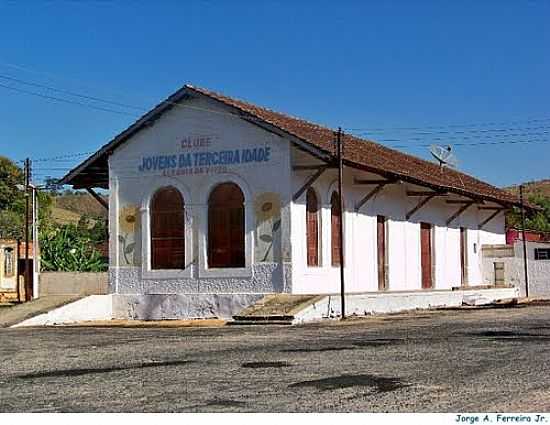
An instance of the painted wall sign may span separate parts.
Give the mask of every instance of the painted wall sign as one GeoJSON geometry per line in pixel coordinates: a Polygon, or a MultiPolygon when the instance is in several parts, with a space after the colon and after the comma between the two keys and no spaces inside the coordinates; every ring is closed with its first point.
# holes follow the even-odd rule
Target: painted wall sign
{"type": "Polygon", "coordinates": [[[218,168],[221,166],[238,165],[253,163],[262,163],[269,162],[271,158],[271,147],[257,147],[232,150],[208,151],[167,155],[158,155],[143,157],[141,163],[138,167],[139,172],[162,171],[165,175],[179,174],[174,172],[174,170],[189,169],[194,168],[192,174],[197,174],[197,169],[218,168]]]}

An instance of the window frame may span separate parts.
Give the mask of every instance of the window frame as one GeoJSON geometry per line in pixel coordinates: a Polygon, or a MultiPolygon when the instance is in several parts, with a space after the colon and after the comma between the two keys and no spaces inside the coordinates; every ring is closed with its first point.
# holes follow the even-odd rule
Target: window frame
{"type": "MultiPolygon", "coordinates": [[[[207,252],[206,260],[206,265],[209,270],[216,269],[220,270],[233,269],[241,269],[245,267],[246,263],[246,231],[245,222],[246,218],[244,193],[238,184],[231,182],[224,182],[216,185],[212,188],[209,194],[207,208],[207,214],[206,218],[207,222],[206,248],[207,252]],[[237,266],[227,265],[211,266],[209,262],[213,261],[211,257],[211,247],[210,242],[214,239],[211,234],[212,227],[211,229],[213,215],[213,211],[221,209],[224,210],[230,209],[216,206],[215,209],[211,199],[217,190],[218,190],[225,185],[232,186],[239,190],[243,200],[242,203],[242,236],[242,251],[243,259],[242,257],[243,264],[237,266]]],[[[229,257],[233,257],[234,241],[230,231],[228,235],[229,239],[229,257]]],[[[232,217],[226,217],[231,221],[232,217]]]]}
{"type": "MultiPolygon", "coordinates": [[[[194,256],[193,243],[193,212],[190,193],[186,186],[177,181],[160,179],[151,185],[147,195],[143,200],[141,210],[141,230],[142,258],[141,269],[142,279],[146,280],[159,279],[168,279],[191,278],[193,273],[194,265],[193,260],[194,256]],[[184,203],[185,225],[185,264],[187,266],[183,269],[151,269],[152,254],[151,237],[151,205],[154,196],[161,188],[171,187],[179,191],[184,203]]],[[[132,266],[120,267],[123,268],[133,268],[132,266]]]]}
{"type": "MultiPolygon", "coordinates": [[[[334,218],[337,214],[334,214],[335,206],[338,211],[340,208],[339,192],[335,190],[331,192],[329,202],[330,200],[330,231],[331,261],[330,263],[333,268],[340,268],[340,233],[339,235],[340,227],[340,223],[337,223],[337,227],[335,230],[334,218]],[[338,247],[336,249],[335,243],[335,239],[337,239],[338,247]],[[335,231],[337,235],[337,238],[335,236],[335,231]],[[336,202],[336,205],[333,203],[336,202]]],[[[339,211],[339,219],[341,223],[342,217],[342,213],[343,212],[339,211]]]]}
{"type": "Polygon", "coordinates": [[[534,260],[537,261],[549,261],[550,259],[550,248],[542,247],[535,247],[534,250],[534,260]],[[541,258],[541,253],[544,253],[543,257],[545,258],[541,258]]]}
{"type": "MultiPolygon", "coordinates": [[[[166,186],[157,190],[153,195],[151,199],[150,216],[151,233],[150,236],[150,254],[149,258],[151,270],[184,270],[187,266],[185,255],[186,246],[185,235],[186,230],[185,207],[185,200],[180,192],[172,186],[166,186]],[[170,214],[170,219],[174,218],[172,213],[176,210],[168,212],[163,205],[159,206],[155,206],[156,198],[163,192],[169,192],[174,198],[179,195],[181,204],[177,212],[178,217],[177,220],[178,222],[182,221],[183,230],[182,234],[174,235],[170,229],[166,229],[166,224],[157,227],[157,233],[160,227],[162,233],[168,233],[168,235],[161,236],[154,234],[156,223],[158,226],[158,216],[155,220],[155,214],[166,216],[167,212],[170,214]],[[154,267],[154,263],[158,261],[157,254],[154,249],[157,242],[177,239],[179,243],[183,242],[183,257],[177,260],[183,262],[182,267],[154,267]],[[179,216],[181,213],[183,217],[179,216]]],[[[173,256],[173,252],[166,256],[173,256]]]]}
{"type": "Polygon", "coordinates": [[[322,234],[323,229],[322,222],[322,214],[323,206],[318,192],[312,187],[309,187],[305,194],[305,258],[305,264],[308,269],[317,270],[323,266],[322,234]],[[309,264],[309,237],[308,214],[308,194],[311,193],[315,196],[317,204],[316,220],[317,230],[317,239],[316,243],[317,255],[317,264],[309,264]]]}
{"type": "MultiPolygon", "coordinates": [[[[199,220],[199,245],[198,260],[199,264],[198,275],[199,278],[238,278],[249,279],[253,276],[252,265],[254,263],[253,252],[253,248],[254,244],[253,239],[254,235],[251,229],[254,222],[252,214],[252,198],[250,189],[248,185],[243,179],[238,176],[230,174],[220,174],[209,178],[209,184],[201,192],[200,204],[197,208],[197,213],[202,217],[208,217],[208,201],[211,193],[219,184],[226,183],[234,183],[239,187],[244,196],[244,219],[245,241],[245,266],[241,268],[209,268],[207,263],[208,239],[208,219],[199,220]]],[[[235,288],[226,288],[230,293],[235,288]]]]}
{"type": "Polygon", "coordinates": [[[9,279],[14,278],[16,274],[17,262],[15,254],[15,248],[10,246],[6,246],[2,248],[2,252],[3,268],[4,278],[9,279]],[[9,274],[7,268],[8,264],[8,258],[11,258],[11,267],[9,274]],[[8,254],[9,251],[9,256],[8,254]]]}

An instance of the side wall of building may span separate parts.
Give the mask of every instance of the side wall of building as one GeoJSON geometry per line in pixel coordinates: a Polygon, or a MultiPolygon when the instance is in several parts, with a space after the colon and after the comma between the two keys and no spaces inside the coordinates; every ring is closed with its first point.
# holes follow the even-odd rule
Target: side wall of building
{"type": "MultiPolygon", "coordinates": [[[[525,279],[525,273],[523,255],[523,248],[522,241],[517,241],[512,245],[487,244],[483,249],[483,282],[487,285],[494,285],[496,280],[495,264],[500,264],[503,269],[503,278],[505,283],[514,286],[518,288],[521,296],[526,296],[525,279]]],[[[550,249],[550,243],[544,242],[527,242],[527,256],[529,287],[529,297],[546,297],[550,296],[550,260],[544,259],[539,259],[535,260],[535,249],[539,248],[546,249],[550,249]]]]}
{"type": "Polygon", "coordinates": [[[215,103],[199,99],[185,101],[185,106],[174,108],[117,149],[110,157],[110,292],[121,294],[261,293],[290,291],[291,268],[289,239],[290,231],[290,185],[289,144],[278,136],[229,114],[215,103]],[[210,193],[217,185],[226,182],[236,183],[244,194],[245,224],[245,267],[217,269],[207,268],[208,222],[208,201],[210,193]],[[175,187],[185,199],[185,270],[151,270],[150,209],[152,196],[160,187],[175,187]],[[231,152],[231,159],[224,152],[231,152]]]}
{"type": "MultiPolygon", "coordinates": [[[[502,215],[487,224],[482,230],[478,230],[478,224],[492,212],[480,211],[473,205],[448,226],[446,222],[462,205],[445,203],[447,199],[461,199],[457,196],[434,198],[409,219],[405,217],[422,198],[407,196],[407,190],[427,191],[427,189],[400,183],[386,186],[356,212],[355,204],[377,186],[354,184],[354,178],[380,180],[380,176],[347,169],[344,174],[345,279],[347,292],[363,292],[378,291],[377,236],[377,215],[386,216],[387,288],[391,291],[421,290],[420,223],[424,222],[432,224],[432,276],[434,289],[449,289],[460,286],[462,281],[460,242],[462,227],[466,229],[465,257],[467,285],[474,286],[483,284],[481,257],[481,245],[489,243],[503,243],[505,239],[504,228],[504,219],[502,215]]],[[[331,217],[330,200],[333,191],[337,190],[337,170],[328,170],[312,186],[322,205],[320,216],[320,267],[308,267],[306,260],[306,216],[305,193],[291,206],[292,226],[293,293],[334,293],[340,290],[339,268],[331,265],[331,217]]],[[[298,171],[293,174],[293,191],[297,191],[313,171],[298,171]]],[[[309,155],[293,151],[293,164],[309,164],[313,162],[309,155]]]]}

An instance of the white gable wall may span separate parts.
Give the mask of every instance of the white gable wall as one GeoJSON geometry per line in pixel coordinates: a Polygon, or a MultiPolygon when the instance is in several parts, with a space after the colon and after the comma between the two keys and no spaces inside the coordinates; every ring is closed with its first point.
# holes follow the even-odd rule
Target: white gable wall
{"type": "Polygon", "coordinates": [[[290,267],[289,228],[289,199],[290,187],[289,144],[278,136],[240,119],[226,114],[215,102],[196,99],[185,102],[190,107],[176,107],[162,115],[160,119],[138,133],[116,150],[109,159],[111,195],[111,275],[112,291],[120,293],[208,293],[239,292],[243,293],[280,292],[288,290],[290,270],[285,270],[284,262],[290,267]],[[217,184],[227,181],[238,183],[245,196],[245,236],[246,267],[242,269],[210,269],[206,266],[207,232],[207,203],[210,192],[217,184]],[[185,203],[186,219],[186,269],[181,271],[151,271],[149,267],[149,202],[155,191],[162,186],[174,186],[183,194],[185,203]],[[168,168],[169,173],[175,172],[181,175],[163,175],[165,170],[140,169],[146,158],[177,155],[190,153],[193,159],[194,153],[250,149],[269,148],[269,160],[220,166],[203,167],[187,166],[168,168]],[[281,228],[272,247],[273,261],[261,261],[258,242],[255,238],[257,224],[257,204],[263,196],[277,199],[280,204],[281,228]],[[181,142],[184,137],[192,141],[208,139],[208,147],[187,147],[181,142]],[[137,220],[134,226],[125,222],[125,216],[136,210],[137,220]],[[195,169],[198,173],[184,174],[195,169]],[[207,112],[214,109],[221,113],[207,112]]]}

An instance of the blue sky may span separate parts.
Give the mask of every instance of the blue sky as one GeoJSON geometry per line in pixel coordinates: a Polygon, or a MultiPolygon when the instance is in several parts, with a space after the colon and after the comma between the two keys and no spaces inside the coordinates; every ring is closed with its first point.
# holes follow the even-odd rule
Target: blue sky
{"type": "MultiPolygon", "coordinates": [[[[550,54],[550,1],[346,1],[191,1],[0,2],[0,77],[0,85],[80,101],[84,100],[19,83],[6,77],[46,85],[142,107],[148,109],[185,83],[195,84],[332,127],[367,129],[365,136],[428,158],[427,143],[506,143],[455,146],[460,169],[499,186],[550,177],[550,54]],[[394,128],[416,128],[420,130],[398,130],[394,128]]],[[[96,110],[40,98],[0,87],[0,154],[15,158],[45,158],[95,150],[135,120],[132,116],[96,110]]],[[[59,176],[78,159],[35,163],[37,177],[59,176]]],[[[95,105],[132,113],[137,111],[94,102],[95,105]]]]}

